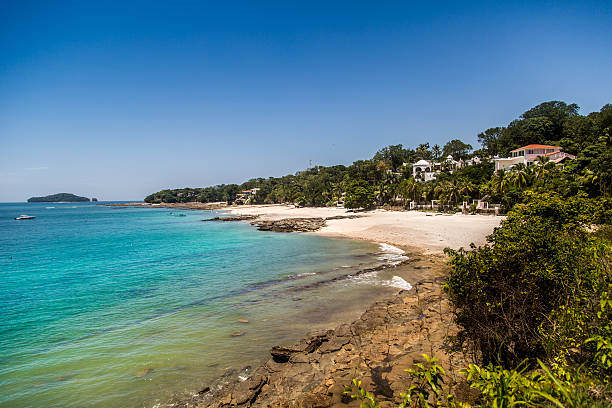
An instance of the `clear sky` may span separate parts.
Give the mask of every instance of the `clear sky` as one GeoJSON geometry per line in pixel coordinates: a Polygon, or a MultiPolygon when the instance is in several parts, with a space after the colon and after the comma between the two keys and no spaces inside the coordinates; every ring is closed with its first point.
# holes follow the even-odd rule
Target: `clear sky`
{"type": "Polygon", "coordinates": [[[244,181],[251,177],[279,176],[307,168],[310,160],[319,165],[347,164],[370,156],[382,146],[400,143],[413,147],[422,142],[440,143],[455,137],[476,145],[476,134],[489,127],[504,125],[534,105],[549,99],[579,104],[585,114],[612,102],[612,1],[497,2],[277,2],[161,2],[149,1],[98,1],[52,2],[4,1],[0,3],[0,201],[23,201],[30,196],[66,192],[107,200],[142,199],[146,194],[165,188],[193,187],[244,181]]]}

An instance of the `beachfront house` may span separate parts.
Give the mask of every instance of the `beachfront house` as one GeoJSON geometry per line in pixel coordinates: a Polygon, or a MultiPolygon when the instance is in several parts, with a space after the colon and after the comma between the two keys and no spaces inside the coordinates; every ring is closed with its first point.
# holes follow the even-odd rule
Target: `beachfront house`
{"type": "Polygon", "coordinates": [[[252,199],[257,193],[260,189],[261,188],[252,188],[254,189],[245,190],[240,193],[237,194],[235,199],[234,202],[235,204],[240,205],[251,204],[252,199]]]}
{"type": "Polygon", "coordinates": [[[526,167],[532,164],[540,157],[548,157],[552,163],[559,164],[568,159],[575,159],[575,156],[565,152],[561,151],[561,147],[557,146],[535,144],[531,144],[514,150],[510,151],[510,157],[504,158],[494,157],[495,167],[495,171],[509,169],[520,163],[524,164],[526,167]]]}

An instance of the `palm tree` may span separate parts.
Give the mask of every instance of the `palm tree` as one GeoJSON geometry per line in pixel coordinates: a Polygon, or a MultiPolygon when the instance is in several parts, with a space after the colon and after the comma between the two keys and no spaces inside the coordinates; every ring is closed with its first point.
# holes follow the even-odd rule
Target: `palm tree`
{"type": "Polygon", "coordinates": [[[599,182],[599,174],[589,169],[585,169],[581,178],[581,181],[584,186],[584,184],[588,184],[597,185],[599,182]]]}
{"type": "Polygon", "coordinates": [[[410,194],[413,201],[418,201],[418,197],[420,196],[422,191],[422,184],[413,179],[412,178],[409,187],[409,194],[410,194]]]}
{"type": "Polygon", "coordinates": [[[509,200],[508,196],[509,188],[511,184],[511,176],[507,173],[502,170],[498,170],[494,175],[491,180],[492,188],[496,195],[503,197],[505,201],[507,206],[509,207],[509,200]]]}
{"type": "Polygon", "coordinates": [[[463,184],[460,192],[463,196],[467,196],[469,197],[471,196],[473,192],[477,190],[477,188],[472,182],[468,181],[463,181],[463,184]]]}
{"type": "Polygon", "coordinates": [[[513,185],[519,189],[522,189],[529,185],[531,181],[531,172],[524,164],[520,163],[513,168],[513,185]]]}
{"type": "Polygon", "coordinates": [[[465,196],[469,196],[472,192],[474,188],[473,184],[464,180],[460,179],[454,179],[441,185],[439,190],[441,198],[445,201],[454,205],[457,205],[460,200],[465,196]]]}
{"type": "Polygon", "coordinates": [[[422,184],[419,190],[424,201],[430,201],[434,193],[434,187],[433,183],[429,182],[427,182],[422,184]]]}
{"type": "Polygon", "coordinates": [[[536,160],[536,167],[534,171],[534,177],[536,180],[540,180],[544,178],[550,169],[554,167],[554,163],[550,161],[550,158],[545,156],[539,156],[536,160]]]}
{"type": "Polygon", "coordinates": [[[413,178],[408,178],[410,179],[405,179],[401,180],[398,184],[397,190],[397,194],[401,196],[404,207],[405,206],[409,197],[413,197],[413,190],[416,183],[413,178]]]}

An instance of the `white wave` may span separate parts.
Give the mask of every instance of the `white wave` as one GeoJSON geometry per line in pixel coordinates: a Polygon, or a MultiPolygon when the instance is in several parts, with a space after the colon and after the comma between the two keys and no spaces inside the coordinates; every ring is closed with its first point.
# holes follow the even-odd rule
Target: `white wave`
{"type": "Polygon", "coordinates": [[[402,278],[398,276],[393,276],[391,280],[384,281],[383,280],[382,285],[386,286],[393,287],[405,290],[409,290],[413,288],[412,287],[411,284],[402,278]]]}
{"type": "Polygon", "coordinates": [[[379,243],[379,248],[381,252],[397,254],[400,255],[406,253],[403,250],[392,245],[385,243],[379,243]]]}
{"type": "Polygon", "coordinates": [[[377,271],[371,271],[373,272],[362,273],[364,274],[352,275],[348,275],[349,280],[353,282],[366,283],[375,283],[378,273],[377,271]]]}
{"type": "Polygon", "coordinates": [[[56,207],[52,206],[48,206],[50,207],[44,207],[47,209],[53,209],[56,207]]]}
{"type": "Polygon", "coordinates": [[[389,244],[384,243],[380,243],[379,248],[381,252],[377,259],[384,261],[390,265],[394,266],[398,265],[408,259],[408,256],[405,255],[405,251],[389,244]]]}
{"type": "Polygon", "coordinates": [[[378,271],[370,272],[353,276],[349,275],[349,284],[367,284],[371,285],[384,286],[396,288],[404,290],[408,290],[412,289],[412,285],[408,282],[402,278],[398,276],[394,276],[389,280],[382,280],[378,279],[378,271]]]}
{"type": "Polygon", "coordinates": [[[303,272],[305,273],[300,273],[295,275],[295,277],[300,277],[311,276],[316,275],[316,272],[303,272]]]}
{"type": "Polygon", "coordinates": [[[369,272],[361,274],[353,275],[347,275],[347,279],[345,282],[344,286],[349,286],[357,284],[359,285],[363,284],[372,285],[377,285],[379,281],[376,279],[378,274],[377,270],[372,272],[369,272]]]}

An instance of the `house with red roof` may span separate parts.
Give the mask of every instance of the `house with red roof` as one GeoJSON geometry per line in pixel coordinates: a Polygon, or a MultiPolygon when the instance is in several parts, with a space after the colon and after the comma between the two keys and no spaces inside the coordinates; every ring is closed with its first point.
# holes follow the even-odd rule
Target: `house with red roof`
{"type": "Polygon", "coordinates": [[[552,163],[559,164],[568,159],[575,159],[575,156],[565,152],[563,152],[559,146],[555,146],[535,144],[530,144],[514,150],[510,151],[510,157],[504,158],[494,157],[495,167],[495,171],[509,169],[520,163],[524,164],[526,166],[533,164],[540,157],[547,157],[552,163]]]}

